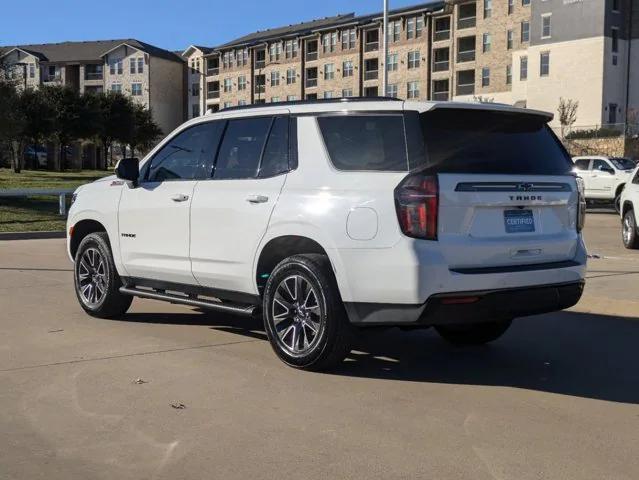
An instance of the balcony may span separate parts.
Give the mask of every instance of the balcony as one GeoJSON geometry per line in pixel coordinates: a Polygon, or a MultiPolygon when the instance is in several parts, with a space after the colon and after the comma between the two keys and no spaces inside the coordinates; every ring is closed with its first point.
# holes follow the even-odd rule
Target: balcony
{"type": "Polygon", "coordinates": [[[103,73],[101,72],[85,72],[85,81],[90,81],[103,80],[103,73]]]}
{"type": "Polygon", "coordinates": [[[448,101],[449,99],[449,92],[447,91],[443,91],[441,92],[433,92],[432,96],[432,100],[437,101],[448,101]]]}
{"type": "Polygon", "coordinates": [[[364,47],[365,52],[368,52],[375,51],[379,50],[379,42],[370,42],[365,44],[365,49],[364,47]]]}
{"type": "Polygon", "coordinates": [[[377,80],[379,77],[379,71],[377,70],[368,70],[370,71],[366,71],[364,75],[364,80],[377,80]]]}
{"type": "Polygon", "coordinates": [[[265,60],[256,60],[255,63],[255,69],[261,69],[265,68],[266,62],[265,60]]]}
{"type": "Polygon", "coordinates": [[[208,77],[209,76],[215,76],[219,75],[220,71],[219,67],[214,67],[212,68],[208,68],[206,73],[208,77]]]}
{"type": "Polygon", "coordinates": [[[62,78],[60,74],[56,74],[58,75],[48,75],[44,76],[43,81],[43,82],[52,83],[58,83],[62,81],[62,78]]]}
{"type": "Polygon", "coordinates": [[[261,94],[265,92],[265,85],[263,84],[256,84],[254,88],[254,93],[259,94],[261,94]]]}
{"type": "Polygon", "coordinates": [[[472,28],[476,26],[476,16],[472,16],[470,17],[462,17],[458,18],[457,27],[459,29],[463,29],[472,28]]]}
{"type": "Polygon", "coordinates": [[[459,51],[457,54],[457,61],[458,63],[474,61],[476,52],[475,50],[467,50],[463,51],[459,51]]]}
{"type": "Polygon", "coordinates": [[[437,61],[433,62],[433,72],[437,72],[448,71],[450,67],[450,62],[447,60],[443,61],[437,61]]]}
{"type": "Polygon", "coordinates": [[[306,88],[312,88],[317,87],[317,78],[307,78],[305,84],[306,88]]]}
{"type": "Polygon", "coordinates": [[[218,90],[208,90],[207,93],[207,99],[216,99],[220,97],[220,91],[218,90]]]}
{"type": "Polygon", "coordinates": [[[306,57],[306,61],[314,61],[318,59],[318,51],[307,51],[306,54],[305,59],[306,57]]]}
{"type": "Polygon", "coordinates": [[[456,95],[471,95],[475,93],[475,87],[474,83],[470,84],[458,84],[457,87],[456,91],[456,95]]]}
{"type": "Polygon", "coordinates": [[[448,40],[450,37],[450,30],[442,30],[440,31],[435,31],[433,37],[433,41],[437,42],[438,41],[448,40]]]}

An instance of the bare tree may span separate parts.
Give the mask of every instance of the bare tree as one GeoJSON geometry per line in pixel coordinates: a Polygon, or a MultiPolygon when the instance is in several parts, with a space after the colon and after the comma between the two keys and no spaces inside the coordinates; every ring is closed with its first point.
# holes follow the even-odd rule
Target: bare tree
{"type": "Polygon", "coordinates": [[[562,139],[565,138],[565,131],[571,127],[576,122],[577,114],[577,110],[579,105],[578,101],[570,99],[565,99],[561,96],[558,108],[559,121],[561,126],[561,135],[562,139]]]}
{"type": "Polygon", "coordinates": [[[473,100],[474,102],[483,103],[494,103],[494,97],[491,97],[479,95],[475,95],[473,96],[473,100]]]}

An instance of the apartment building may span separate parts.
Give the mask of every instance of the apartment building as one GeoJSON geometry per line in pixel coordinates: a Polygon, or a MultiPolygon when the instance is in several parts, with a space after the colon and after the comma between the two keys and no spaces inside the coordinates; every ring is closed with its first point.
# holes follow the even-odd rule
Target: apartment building
{"type": "Polygon", "coordinates": [[[389,11],[388,43],[390,56],[384,60],[382,49],[382,13],[360,16],[346,14],[253,33],[216,47],[191,46],[182,54],[189,64],[188,118],[234,105],[303,99],[382,95],[382,70],[388,64],[388,95],[408,99],[492,101],[556,112],[561,97],[579,101],[577,125],[596,125],[625,122],[636,117],[639,104],[639,0],[445,0],[389,11]]]}
{"type": "Polygon", "coordinates": [[[37,88],[41,85],[66,85],[82,93],[116,91],[128,95],[135,101],[151,109],[154,119],[166,134],[184,121],[183,99],[184,95],[184,61],[178,54],[132,39],[80,42],[70,42],[36,45],[23,45],[0,48],[0,55],[5,63],[14,67],[10,70],[18,86],[37,88]]]}

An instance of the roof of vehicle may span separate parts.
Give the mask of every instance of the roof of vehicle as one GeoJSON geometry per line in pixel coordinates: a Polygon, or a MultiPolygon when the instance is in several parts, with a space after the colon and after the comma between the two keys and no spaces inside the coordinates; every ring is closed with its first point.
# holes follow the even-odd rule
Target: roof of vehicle
{"type": "Polygon", "coordinates": [[[428,101],[418,102],[386,97],[357,97],[353,98],[308,100],[240,106],[223,109],[218,112],[207,112],[206,117],[226,118],[230,117],[251,116],[285,111],[294,114],[307,114],[340,111],[370,111],[415,110],[419,112],[424,112],[436,109],[450,108],[454,109],[483,110],[498,111],[527,114],[541,116],[547,121],[552,120],[554,114],[537,110],[516,107],[506,104],[492,103],[438,101],[428,101]]]}

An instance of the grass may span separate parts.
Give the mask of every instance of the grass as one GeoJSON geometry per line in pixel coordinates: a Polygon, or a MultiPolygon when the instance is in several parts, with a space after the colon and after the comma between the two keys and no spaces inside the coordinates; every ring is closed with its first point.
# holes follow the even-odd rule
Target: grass
{"type": "MultiPolygon", "coordinates": [[[[66,219],[59,215],[58,197],[0,198],[0,232],[43,231],[64,231],[66,219]]],[[[0,169],[0,189],[48,188],[55,189],[72,189],[112,173],[109,171],[92,170],[61,172],[24,170],[18,174],[9,169],[0,169]]],[[[70,201],[67,196],[67,208],[70,201]]]]}

